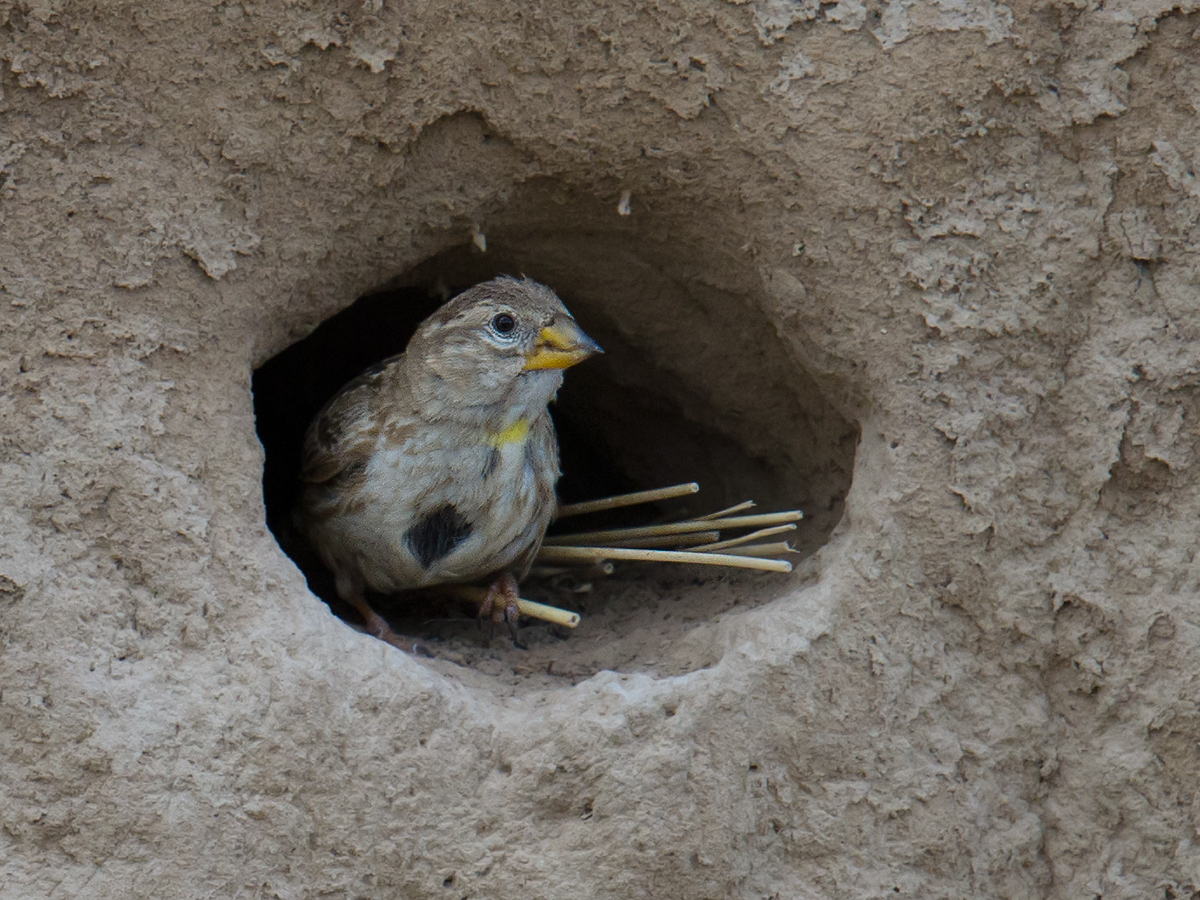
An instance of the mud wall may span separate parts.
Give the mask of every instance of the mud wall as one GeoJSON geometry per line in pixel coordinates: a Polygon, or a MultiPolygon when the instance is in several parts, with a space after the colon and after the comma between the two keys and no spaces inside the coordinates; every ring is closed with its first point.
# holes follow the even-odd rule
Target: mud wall
{"type": "MultiPolygon", "coordinates": [[[[931,2],[398,3],[96,4],[0,1],[0,882],[5,896],[306,897],[1187,897],[1199,889],[1197,649],[1198,373],[1200,23],[1190,4],[931,2]],[[734,480],[803,504],[819,523],[793,576],[669,587],[634,577],[603,626],[562,643],[557,665],[534,672],[508,647],[468,660],[414,660],[354,631],[313,596],[266,526],[251,373],[356,299],[489,239],[489,252],[550,280],[642,361],[611,371],[631,392],[652,383],[719,450],[700,461],[717,474],[743,454],[774,474],[734,480]],[[637,597],[652,605],[700,603],[686,628],[638,644],[637,597]]],[[[602,422],[621,421],[620,399],[596,389],[602,422]]],[[[604,432],[628,451],[635,422],[604,432]]]]}

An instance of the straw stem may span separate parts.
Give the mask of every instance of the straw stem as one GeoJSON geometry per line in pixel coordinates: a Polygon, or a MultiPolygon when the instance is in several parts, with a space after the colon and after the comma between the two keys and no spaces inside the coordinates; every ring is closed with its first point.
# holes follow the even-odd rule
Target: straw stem
{"type": "MultiPolygon", "coordinates": [[[[521,615],[527,616],[571,628],[575,628],[580,623],[580,617],[577,613],[518,597],[518,608],[521,615]]],[[[477,603],[481,601],[486,593],[485,589],[469,585],[456,585],[451,593],[460,597],[477,603]]]]}
{"type": "Polygon", "coordinates": [[[629,539],[675,534],[684,534],[719,529],[739,528],[770,525],[799,521],[804,516],[799,510],[775,513],[745,516],[736,516],[720,519],[693,520],[657,525],[559,535],[546,538],[542,547],[567,545],[593,545],[604,542],[623,542],[629,539]]]}
{"type": "Polygon", "coordinates": [[[721,550],[754,542],[763,538],[795,530],[797,526],[793,523],[789,523],[755,531],[732,539],[701,544],[687,548],[696,551],[712,551],[721,550]]]}
{"type": "Polygon", "coordinates": [[[591,561],[605,559],[656,562],[669,562],[724,566],[780,572],[789,572],[793,569],[788,561],[714,553],[610,547],[543,545],[538,556],[539,560],[550,562],[574,559],[591,561]]]}
{"type": "Polygon", "coordinates": [[[665,500],[697,493],[700,489],[698,483],[693,482],[663,488],[612,496],[611,497],[560,506],[556,517],[561,518],[665,500]]]}
{"type": "Polygon", "coordinates": [[[748,500],[714,513],[696,517],[698,520],[709,520],[728,516],[754,508],[756,505],[753,500],[748,500]]]}
{"type": "Polygon", "coordinates": [[[772,542],[759,544],[744,545],[737,547],[738,555],[769,558],[797,552],[788,542],[772,542]]]}
{"type": "Polygon", "coordinates": [[[689,533],[625,539],[616,541],[589,542],[595,545],[614,546],[623,546],[641,549],[646,548],[668,548],[675,547],[691,549],[685,546],[697,541],[716,542],[720,536],[720,531],[709,531],[696,534],[689,533]]]}
{"type": "Polygon", "coordinates": [[[580,614],[533,601],[518,599],[518,607],[521,614],[570,628],[574,628],[580,623],[580,614]]]}

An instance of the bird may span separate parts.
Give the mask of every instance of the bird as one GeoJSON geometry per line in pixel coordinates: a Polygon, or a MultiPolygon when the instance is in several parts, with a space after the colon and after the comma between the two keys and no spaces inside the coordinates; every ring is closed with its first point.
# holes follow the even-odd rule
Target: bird
{"type": "Polygon", "coordinates": [[[478,614],[480,625],[490,618],[492,636],[504,621],[518,647],[518,584],[530,568],[557,507],[556,484],[560,475],[558,441],[548,409],[562,383],[566,369],[604,351],[583,331],[553,290],[531,279],[502,276],[475,286],[454,297],[420,324],[403,353],[381,360],[341,388],[309,423],[301,450],[301,490],[293,521],[333,575],[338,596],[360,613],[370,634],[407,652],[428,654],[428,647],[397,634],[366,601],[366,588],[388,595],[441,584],[487,583],[478,614]]]}

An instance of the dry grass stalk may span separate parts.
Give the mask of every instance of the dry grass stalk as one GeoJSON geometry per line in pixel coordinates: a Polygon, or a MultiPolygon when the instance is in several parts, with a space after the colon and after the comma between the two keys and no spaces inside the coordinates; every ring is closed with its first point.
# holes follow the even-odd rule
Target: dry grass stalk
{"type": "Polygon", "coordinates": [[[522,598],[518,600],[518,607],[521,615],[539,619],[570,628],[574,628],[580,623],[580,614],[522,598]]]}
{"type": "MultiPolygon", "coordinates": [[[[518,598],[518,608],[521,615],[546,621],[574,629],[581,620],[578,613],[529,600],[518,598]]],[[[482,601],[487,590],[476,586],[464,585],[457,585],[452,592],[463,599],[478,603],[482,601]]]]}
{"type": "Polygon", "coordinates": [[[743,545],[737,548],[737,555],[772,558],[798,552],[787,542],[772,542],[759,544],[743,545]]]}
{"type": "Polygon", "coordinates": [[[718,541],[721,532],[713,530],[694,534],[690,533],[636,538],[607,542],[589,542],[593,545],[602,546],[623,546],[641,549],[662,548],[668,548],[693,549],[687,545],[699,541],[718,541]]]}
{"type": "Polygon", "coordinates": [[[716,551],[751,543],[767,537],[796,530],[797,526],[793,523],[785,524],[759,530],[734,538],[722,541],[718,540],[711,543],[706,543],[686,548],[695,551],[716,551]]]}
{"type": "Polygon", "coordinates": [[[545,539],[543,548],[566,545],[577,546],[593,546],[599,543],[612,542],[624,542],[629,539],[709,531],[715,528],[719,530],[771,525],[799,521],[803,516],[798,510],[776,513],[730,517],[719,519],[692,520],[656,525],[551,536],[545,539]]]}
{"type": "Polygon", "coordinates": [[[614,547],[543,545],[537,559],[549,562],[572,560],[596,561],[609,559],[654,562],[670,562],[725,566],[779,572],[791,572],[792,566],[788,561],[715,553],[614,547]]]}
{"type": "Polygon", "coordinates": [[[560,506],[556,514],[559,519],[571,516],[591,513],[670,499],[697,493],[700,489],[698,483],[693,482],[657,489],[637,492],[560,506]]]}
{"type": "Polygon", "coordinates": [[[754,501],[748,500],[717,512],[695,517],[697,520],[709,520],[727,517],[754,508],[756,505],[754,501]]]}

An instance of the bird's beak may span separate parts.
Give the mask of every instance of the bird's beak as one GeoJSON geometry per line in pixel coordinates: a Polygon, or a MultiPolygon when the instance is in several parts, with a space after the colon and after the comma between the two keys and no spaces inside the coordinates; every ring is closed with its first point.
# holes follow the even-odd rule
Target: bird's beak
{"type": "Polygon", "coordinates": [[[573,319],[565,319],[542,329],[534,348],[526,357],[525,370],[554,369],[566,369],[603,350],[596,342],[580,329],[573,319]]]}

